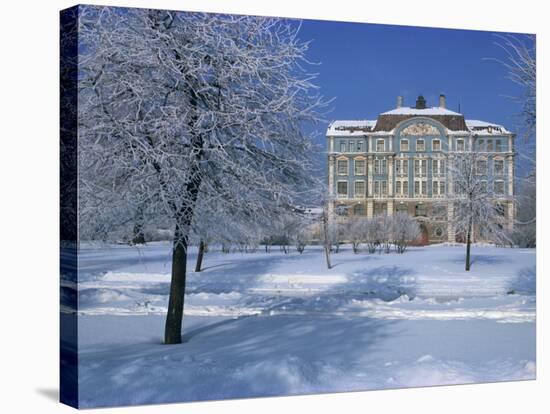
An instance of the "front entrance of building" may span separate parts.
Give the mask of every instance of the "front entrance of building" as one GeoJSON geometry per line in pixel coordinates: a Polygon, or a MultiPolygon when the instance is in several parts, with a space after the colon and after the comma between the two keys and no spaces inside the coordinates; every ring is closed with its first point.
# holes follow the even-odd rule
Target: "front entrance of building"
{"type": "Polygon", "coordinates": [[[428,230],[425,224],[421,222],[420,227],[420,235],[418,245],[423,246],[428,245],[429,243],[429,237],[428,230]]]}

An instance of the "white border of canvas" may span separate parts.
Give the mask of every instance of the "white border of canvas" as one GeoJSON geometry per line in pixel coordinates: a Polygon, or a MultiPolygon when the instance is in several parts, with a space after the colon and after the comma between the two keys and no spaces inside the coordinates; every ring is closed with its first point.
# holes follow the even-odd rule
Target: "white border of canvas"
{"type": "MultiPolygon", "coordinates": [[[[0,401],[1,412],[62,413],[73,410],[56,402],[58,368],[58,120],[58,11],[75,4],[72,0],[7,2],[3,4],[0,24],[2,48],[0,101],[2,118],[2,136],[0,154],[1,199],[0,206],[0,282],[1,353],[2,389],[0,401]],[[28,247],[31,239],[36,249],[30,258],[28,247]]],[[[548,259],[544,257],[550,229],[544,215],[539,213],[537,268],[538,298],[537,381],[319,395],[125,408],[97,412],[138,413],[253,413],[310,412],[327,413],[342,412],[503,413],[540,413],[550,403],[548,358],[541,345],[547,338],[548,299],[546,301],[548,259]]],[[[407,0],[364,2],[353,0],[341,0],[334,2],[283,0],[131,0],[123,1],[101,0],[87,3],[295,17],[333,20],[538,33],[538,113],[546,114],[549,27],[543,2],[531,0],[517,2],[466,0],[458,2],[407,0]]],[[[548,194],[542,186],[549,174],[542,156],[549,153],[546,137],[550,134],[546,119],[539,115],[538,146],[539,206],[548,206],[548,194]]]]}

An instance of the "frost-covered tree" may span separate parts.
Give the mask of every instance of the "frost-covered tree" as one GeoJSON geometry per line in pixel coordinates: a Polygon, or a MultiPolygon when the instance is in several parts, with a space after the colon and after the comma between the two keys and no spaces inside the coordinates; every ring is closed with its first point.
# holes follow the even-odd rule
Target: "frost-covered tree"
{"type": "Polygon", "coordinates": [[[359,248],[361,244],[365,241],[365,237],[367,230],[368,222],[366,218],[362,217],[356,217],[349,219],[345,226],[345,231],[346,237],[350,242],[352,246],[352,249],[355,254],[359,252],[359,248]]]}
{"type": "Polygon", "coordinates": [[[366,227],[365,240],[367,247],[369,253],[375,253],[377,248],[381,246],[382,240],[384,239],[386,231],[382,221],[384,219],[381,217],[375,217],[368,220],[366,227]]]}
{"type": "Polygon", "coordinates": [[[449,168],[453,179],[454,194],[449,201],[453,203],[454,211],[452,223],[456,232],[464,236],[466,243],[465,271],[470,271],[470,254],[474,228],[495,241],[500,241],[508,239],[505,227],[504,212],[503,207],[499,204],[490,184],[482,174],[486,167],[486,159],[478,153],[473,151],[469,151],[455,155],[449,164],[449,168]]]}
{"type": "Polygon", "coordinates": [[[417,221],[405,213],[398,213],[392,217],[392,230],[393,240],[397,253],[401,254],[405,252],[410,243],[416,241],[420,235],[420,227],[417,221]]]}
{"type": "Polygon", "coordinates": [[[109,239],[133,226],[133,222],[139,210],[145,224],[170,222],[173,227],[172,270],[164,343],[172,344],[181,342],[186,273],[187,250],[192,232],[192,225],[199,199],[240,223],[274,217],[317,189],[309,170],[313,146],[303,127],[304,122],[316,121],[323,103],[312,83],[314,76],[305,72],[307,44],[298,40],[296,23],[271,18],[84,6],[80,8],[79,105],[81,123],[79,132],[80,172],[79,178],[82,233],[92,238],[98,229],[109,239]]]}
{"type": "Polygon", "coordinates": [[[512,235],[515,244],[524,247],[536,247],[536,162],[535,151],[536,145],[534,140],[536,132],[536,35],[499,35],[498,45],[505,51],[507,57],[499,62],[507,69],[509,79],[521,87],[521,94],[513,98],[521,105],[521,112],[523,127],[523,139],[516,148],[520,174],[516,179],[519,191],[517,198],[517,216],[514,231],[512,235]]]}
{"type": "Polygon", "coordinates": [[[384,216],[378,218],[381,227],[380,250],[385,252],[387,254],[391,252],[391,248],[394,238],[394,224],[393,217],[389,216],[384,216]]]}

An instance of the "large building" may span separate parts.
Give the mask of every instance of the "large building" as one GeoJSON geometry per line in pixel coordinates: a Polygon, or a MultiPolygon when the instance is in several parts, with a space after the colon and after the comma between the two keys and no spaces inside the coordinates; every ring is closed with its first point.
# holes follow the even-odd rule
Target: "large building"
{"type": "Polygon", "coordinates": [[[452,181],[449,176],[448,161],[456,153],[472,150],[478,151],[485,160],[485,171],[480,172],[497,197],[509,228],[513,227],[514,209],[512,198],[514,191],[514,141],[515,135],[502,126],[489,122],[465,119],[462,114],[447,109],[445,95],[440,95],[439,106],[428,107],[424,98],[419,96],[414,107],[403,106],[403,97],[397,97],[397,108],[380,114],[376,120],[334,121],[327,129],[329,189],[330,194],[329,214],[345,221],[347,217],[360,216],[371,217],[405,212],[414,217],[420,222],[423,243],[430,243],[456,240],[457,236],[452,225],[453,205],[445,200],[453,194],[452,181]]]}

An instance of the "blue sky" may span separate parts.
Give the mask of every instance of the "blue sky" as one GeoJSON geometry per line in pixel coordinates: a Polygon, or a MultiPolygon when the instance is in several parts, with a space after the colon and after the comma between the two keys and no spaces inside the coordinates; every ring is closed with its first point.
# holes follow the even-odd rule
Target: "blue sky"
{"type": "MultiPolygon", "coordinates": [[[[424,94],[429,106],[437,106],[439,93],[447,95],[447,108],[457,111],[460,102],[461,111],[469,119],[479,119],[505,125],[509,129],[517,133],[520,122],[519,114],[522,107],[510,97],[521,95],[521,88],[506,78],[506,69],[493,59],[506,59],[505,52],[496,44],[499,40],[495,32],[490,32],[337,22],[304,20],[300,32],[301,40],[312,40],[308,54],[308,58],[320,64],[314,68],[319,74],[317,81],[325,98],[335,98],[328,119],[375,119],[378,114],[395,107],[397,95],[404,95],[405,106],[413,106],[417,95],[424,94]]],[[[324,135],[326,124],[317,127],[320,134],[324,135]]]]}

